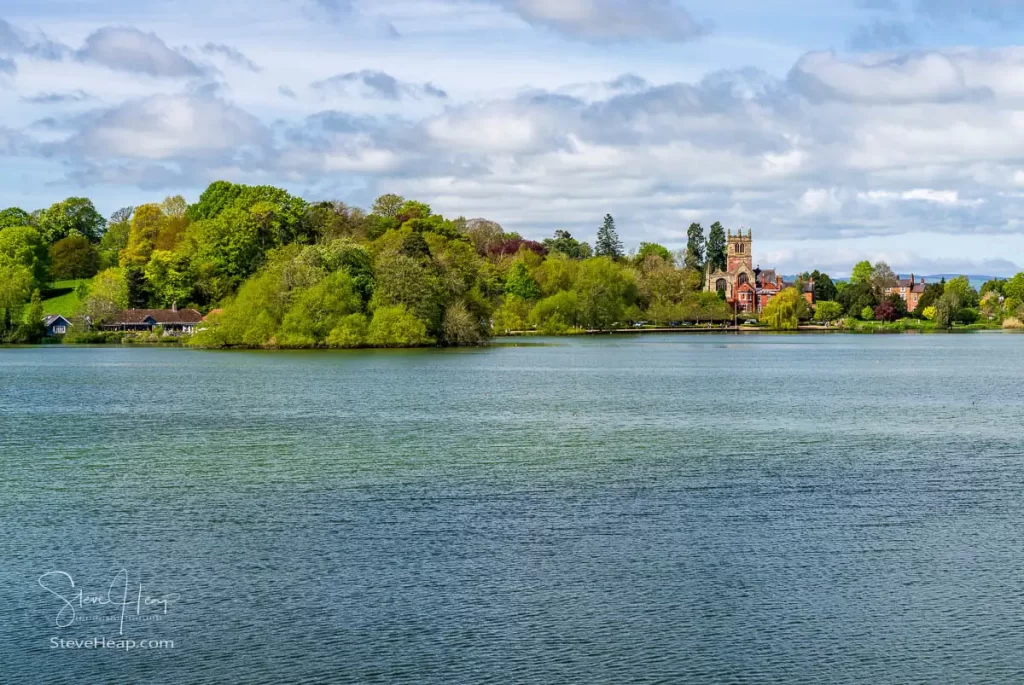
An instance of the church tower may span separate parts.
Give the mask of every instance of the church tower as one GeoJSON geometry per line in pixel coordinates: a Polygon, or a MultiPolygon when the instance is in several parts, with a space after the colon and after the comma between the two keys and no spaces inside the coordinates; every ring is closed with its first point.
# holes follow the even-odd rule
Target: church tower
{"type": "Polygon", "coordinates": [[[753,264],[752,253],[752,232],[748,229],[745,235],[742,229],[734,235],[730,230],[727,235],[728,246],[727,259],[727,268],[728,272],[733,273],[742,266],[752,269],[753,264]]]}

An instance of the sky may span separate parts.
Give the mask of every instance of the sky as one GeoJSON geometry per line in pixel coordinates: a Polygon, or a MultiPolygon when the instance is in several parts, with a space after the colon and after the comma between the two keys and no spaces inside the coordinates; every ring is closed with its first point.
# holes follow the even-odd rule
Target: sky
{"type": "Polygon", "coordinates": [[[627,249],[647,240],[681,248],[691,221],[753,230],[755,262],[788,274],[817,268],[843,277],[859,259],[885,260],[900,272],[1010,275],[1024,268],[1024,20],[1024,0],[295,0],[5,0],[0,8],[0,205],[37,209],[69,196],[89,196],[104,214],[178,193],[193,202],[213,180],[281,186],[310,200],[338,200],[364,208],[385,191],[424,201],[446,216],[484,217],[536,240],[563,229],[591,242],[604,215],[611,212],[627,249]]]}

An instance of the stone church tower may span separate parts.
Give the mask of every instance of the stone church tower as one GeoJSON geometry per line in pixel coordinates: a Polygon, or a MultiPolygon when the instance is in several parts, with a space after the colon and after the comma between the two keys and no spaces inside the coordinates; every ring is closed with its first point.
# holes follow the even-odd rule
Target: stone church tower
{"type": "Polygon", "coordinates": [[[752,270],[753,265],[752,252],[752,231],[748,229],[745,235],[741,229],[735,236],[730,230],[727,235],[728,244],[727,261],[727,272],[734,273],[740,271],[741,266],[745,266],[748,270],[752,270]]]}

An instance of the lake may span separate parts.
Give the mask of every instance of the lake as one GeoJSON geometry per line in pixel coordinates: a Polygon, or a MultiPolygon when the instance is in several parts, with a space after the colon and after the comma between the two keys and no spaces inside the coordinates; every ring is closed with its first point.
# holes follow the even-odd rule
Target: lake
{"type": "Polygon", "coordinates": [[[523,341],[484,349],[341,352],[207,352],[178,349],[40,347],[0,349],[0,681],[7,683],[225,683],[1020,682],[1024,677],[1024,436],[1024,336],[997,333],[969,335],[647,335],[523,341]]]}

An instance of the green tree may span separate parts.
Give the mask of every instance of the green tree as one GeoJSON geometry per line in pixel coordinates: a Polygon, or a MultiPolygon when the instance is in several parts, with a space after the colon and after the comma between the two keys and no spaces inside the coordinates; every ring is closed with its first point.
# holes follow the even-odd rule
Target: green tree
{"type": "Polygon", "coordinates": [[[616,263],[610,257],[598,257],[582,262],[574,287],[578,300],[580,322],[587,328],[603,330],[609,329],[622,318],[624,309],[636,303],[639,290],[632,278],[616,263]]]}
{"type": "Polygon", "coordinates": [[[560,230],[556,230],[554,238],[549,238],[544,240],[544,244],[549,252],[563,254],[571,259],[578,260],[586,259],[592,257],[592,249],[588,243],[576,240],[568,231],[560,230]]]}
{"type": "Polygon", "coordinates": [[[529,313],[529,323],[537,328],[539,332],[550,335],[556,335],[563,334],[572,329],[578,328],[579,306],[578,297],[575,291],[568,291],[562,290],[538,302],[529,313]]]}
{"type": "Polygon", "coordinates": [[[471,346],[480,344],[485,339],[480,322],[463,301],[456,301],[446,308],[443,323],[443,340],[446,345],[457,346],[471,346]]]}
{"type": "Polygon", "coordinates": [[[540,298],[541,292],[539,285],[523,262],[518,261],[512,265],[506,278],[505,289],[506,294],[518,297],[524,300],[536,300],[540,298]]]}
{"type": "Polygon", "coordinates": [[[838,320],[843,317],[844,311],[842,305],[834,301],[823,300],[816,303],[814,318],[819,321],[832,322],[838,320]]]}
{"type": "Polygon", "coordinates": [[[1024,302],[1024,272],[1017,274],[1008,280],[1003,287],[1003,293],[1007,298],[1011,297],[1020,302],[1024,302]]]}
{"type": "Polygon", "coordinates": [[[870,284],[874,269],[869,261],[865,260],[856,264],[853,268],[849,282],[851,285],[864,284],[870,284]]]}
{"type": "Polygon", "coordinates": [[[794,288],[787,288],[771,299],[763,310],[761,318],[771,330],[794,330],[798,328],[805,301],[801,293],[794,288]]]}
{"type": "Polygon", "coordinates": [[[95,326],[114,321],[120,312],[128,308],[128,285],[121,269],[112,268],[101,272],[94,278],[90,286],[88,298],[85,303],[85,311],[95,326]]]}
{"type": "Polygon", "coordinates": [[[24,342],[31,343],[39,342],[46,335],[46,327],[44,321],[44,311],[42,303],[40,291],[37,289],[33,291],[28,309],[25,318],[20,337],[24,342]]]}
{"type": "Polygon", "coordinates": [[[90,199],[73,197],[54,204],[42,212],[38,218],[38,226],[45,242],[52,244],[70,235],[80,235],[95,244],[100,242],[107,222],[96,210],[90,199]]]}
{"type": "Polygon", "coordinates": [[[426,324],[401,304],[378,308],[374,313],[373,318],[369,326],[367,339],[370,345],[377,347],[415,347],[433,344],[434,340],[428,335],[426,324]]]}
{"type": "Polygon", "coordinates": [[[146,204],[136,208],[131,224],[128,239],[127,246],[120,256],[120,266],[125,267],[131,265],[143,267],[147,264],[152,253],[156,246],[157,237],[168,220],[159,204],[146,204]]]}
{"type": "Polygon", "coordinates": [[[32,219],[29,213],[18,207],[11,207],[0,211],[0,230],[11,227],[28,226],[32,226],[32,219]]]}
{"type": "Polygon", "coordinates": [[[959,303],[959,308],[967,307],[972,308],[977,307],[979,301],[979,297],[977,292],[970,283],[969,279],[965,276],[960,276],[950,280],[946,283],[944,293],[956,293],[959,303]]]}
{"type": "Polygon", "coordinates": [[[374,202],[371,209],[372,214],[383,217],[390,218],[397,218],[402,207],[406,202],[403,197],[393,194],[384,194],[377,198],[374,202]]]}
{"type": "Polygon", "coordinates": [[[634,262],[638,265],[642,264],[647,258],[653,256],[662,260],[669,265],[674,265],[675,260],[671,252],[666,248],[660,244],[647,242],[641,242],[637,253],[634,262]]]}
{"type": "Polygon", "coordinates": [[[343,318],[339,323],[330,333],[326,341],[328,347],[347,349],[362,347],[366,345],[368,333],[368,323],[364,314],[352,314],[343,318]]]}
{"type": "Polygon", "coordinates": [[[0,230],[0,265],[7,264],[26,268],[32,280],[33,287],[43,287],[48,280],[49,253],[40,234],[35,228],[28,226],[17,226],[0,230]]]}
{"type": "Polygon", "coordinates": [[[860,318],[866,321],[870,321],[874,320],[875,316],[875,309],[871,307],[864,307],[860,314],[860,318]]]}
{"type": "Polygon", "coordinates": [[[160,206],[165,216],[172,218],[184,218],[187,212],[188,204],[184,197],[180,195],[166,197],[160,206]]]}
{"type": "Polygon", "coordinates": [[[125,207],[114,212],[100,241],[99,246],[100,268],[104,269],[119,266],[120,252],[127,247],[131,224],[131,219],[134,213],[134,207],[125,207]]]}
{"type": "Polygon", "coordinates": [[[710,264],[712,270],[726,270],[727,266],[727,242],[726,231],[720,222],[716,221],[711,225],[706,245],[706,262],[710,264]]]}
{"type": "Polygon", "coordinates": [[[284,347],[312,347],[324,344],[329,335],[350,315],[360,313],[362,302],[351,276],[344,270],[330,274],[314,285],[296,292],[292,297],[287,311],[283,318],[278,337],[279,344],[284,347]]]}
{"type": "Polygon", "coordinates": [[[836,300],[838,293],[837,287],[828,274],[816,270],[809,275],[813,281],[814,297],[815,302],[836,300]]]}
{"type": "Polygon", "coordinates": [[[99,269],[99,254],[95,246],[82,236],[75,234],[62,239],[50,247],[50,273],[53,280],[87,279],[95,275],[99,269]]]}
{"type": "Polygon", "coordinates": [[[613,217],[609,214],[606,214],[603,224],[598,233],[595,252],[597,256],[609,257],[613,259],[617,259],[623,257],[623,248],[617,234],[613,217]]]}
{"type": "Polygon", "coordinates": [[[944,293],[945,284],[941,282],[939,283],[931,283],[926,285],[924,291],[919,299],[914,314],[919,317],[924,318],[923,313],[925,310],[935,305],[944,293]]]}
{"type": "Polygon", "coordinates": [[[685,265],[690,268],[699,270],[703,268],[705,261],[706,248],[703,228],[700,224],[695,222],[690,225],[687,232],[687,244],[685,261],[685,265]]]}

